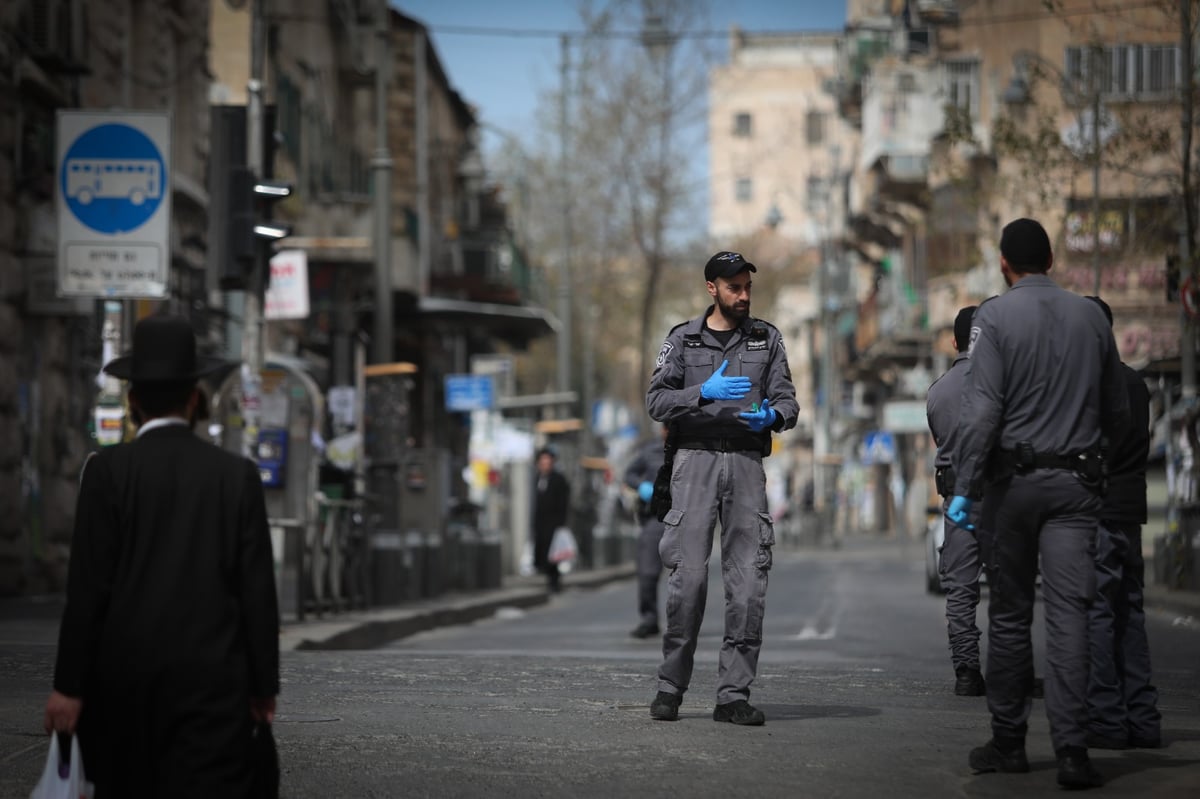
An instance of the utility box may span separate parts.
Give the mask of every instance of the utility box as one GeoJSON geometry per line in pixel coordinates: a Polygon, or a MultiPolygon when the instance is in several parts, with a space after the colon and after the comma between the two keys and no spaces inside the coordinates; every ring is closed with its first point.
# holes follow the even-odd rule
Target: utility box
{"type": "Polygon", "coordinates": [[[365,500],[371,601],[372,605],[391,605],[417,597],[419,593],[419,568],[413,542],[401,518],[400,483],[401,466],[410,445],[411,396],[417,367],[410,363],[399,362],[366,366],[363,370],[363,451],[367,484],[365,500]]]}

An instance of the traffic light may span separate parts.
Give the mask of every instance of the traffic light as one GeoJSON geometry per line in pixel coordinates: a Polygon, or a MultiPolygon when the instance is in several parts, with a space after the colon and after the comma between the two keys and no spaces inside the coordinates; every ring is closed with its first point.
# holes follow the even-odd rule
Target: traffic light
{"type": "MultiPolygon", "coordinates": [[[[257,269],[264,272],[269,242],[290,235],[290,226],[271,220],[272,205],[293,193],[291,184],[260,178],[246,164],[246,108],[242,106],[212,106],[208,184],[208,254],[210,289],[243,290],[254,285],[252,277],[257,269]]],[[[274,154],[273,137],[265,133],[273,130],[274,108],[267,106],[265,116],[263,151],[264,177],[271,177],[274,154]]]]}
{"type": "Polygon", "coordinates": [[[229,196],[230,200],[226,257],[240,268],[235,268],[222,279],[222,288],[244,288],[246,278],[253,270],[268,243],[291,235],[291,226],[271,219],[271,206],[292,194],[292,186],[287,183],[257,178],[249,168],[242,166],[231,167],[229,183],[229,196]],[[242,286],[236,286],[240,277],[242,286]]]}

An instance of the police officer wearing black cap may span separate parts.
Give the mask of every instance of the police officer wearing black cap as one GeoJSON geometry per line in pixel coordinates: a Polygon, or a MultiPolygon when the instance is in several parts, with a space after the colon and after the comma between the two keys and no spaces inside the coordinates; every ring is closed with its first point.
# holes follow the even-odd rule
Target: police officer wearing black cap
{"type": "Polygon", "coordinates": [[[670,484],[670,507],[663,515],[664,531],[660,547],[663,564],[668,570],[666,628],[663,638],[664,659],[658,671],[658,692],[649,709],[654,719],[674,721],[690,681],[705,603],[714,526],[721,522],[721,559],[725,590],[725,628],[719,659],[715,720],[742,725],[763,725],[766,716],[748,703],[761,646],[765,598],[774,541],[773,521],[768,514],[762,458],[770,453],[773,433],[794,427],[799,412],[782,338],[775,326],[750,316],[751,273],[758,271],[737,252],[717,252],[705,265],[706,288],[714,303],[701,316],[672,328],[659,353],[646,398],[649,416],[671,426],[668,446],[674,450],[670,484]]]}
{"type": "MultiPolygon", "coordinates": [[[[956,677],[954,693],[960,696],[984,696],[985,684],[980,667],[980,632],[975,619],[980,598],[981,540],[983,533],[977,509],[973,508],[970,519],[973,529],[944,519],[944,537],[938,562],[940,582],[945,593],[947,627],[952,664],[956,677]]],[[[960,309],[954,323],[954,338],[957,355],[948,371],[931,385],[927,394],[927,417],[930,430],[938,449],[935,458],[935,483],[947,509],[953,492],[954,475],[951,460],[967,362],[971,323],[976,305],[960,309]]]]}
{"type": "Polygon", "coordinates": [[[967,525],[973,503],[983,499],[982,524],[990,533],[987,693],[993,739],[970,752],[969,765],[977,772],[1028,772],[1025,746],[1033,669],[1031,626],[1040,556],[1046,627],[1045,704],[1062,787],[1085,788],[1103,784],[1087,755],[1089,645],[1087,612],[1095,590],[1094,549],[1104,481],[1101,441],[1129,425],[1129,404],[1115,341],[1103,311],[1087,299],[1058,287],[1047,275],[1053,261],[1049,236],[1037,221],[1020,218],[1004,227],[1000,243],[1002,273],[1011,290],[980,305],[975,313],[956,441],[952,454],[956,490],[945,515],[956,524],[967,525]]]}
{"type": "MultiPolygon", "coordinates": [[[[1147,520],[1146,465],[1150,445],[1149,420],[1149,391],[1139,373],[1122,362],[1121,369],[1129,394],[1132,422],[1107,443],[1108,484],[1098,533],[1095,559],[1097,584],[1095,598],[1089,610],[1091,661],[1088,696],[1089,712],[1088,747],[1105,749],[1154,748],[1161,746],[1161,715],[1157,707],[1158,693],[1151,681],[1152,673],[1144,610],[1144,566],[1141,527],[1147,520]]],[[[1088,297],[1101,308],[1112,325],[1112,310],[1100,297],[1088,297]]]]}

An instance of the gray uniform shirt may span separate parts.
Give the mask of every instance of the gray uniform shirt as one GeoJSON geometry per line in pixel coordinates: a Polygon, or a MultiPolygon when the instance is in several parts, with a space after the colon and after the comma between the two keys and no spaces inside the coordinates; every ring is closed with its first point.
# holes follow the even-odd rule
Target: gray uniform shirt
{"type": "Polygon", "coordinates": [[[751,410],[751,404],[769,400],[777,415],[774,431],[794,428],[798,413],[798,406],[781,334],[772,324],[750,317],[746,318],[724,346],[703,324],[714,309],[711,305],[703,315],[678,325],[670,331],[659,354],[646,397],[647,412],[658,422],[676,423],[679,437],[710,438],[752,435],[746,421],[737,414],[751,410]],[[724,375],[749,377],[752,385],[749,394],[738,400],[706,400],[701,398],[701,386],[726,359],[730,362],[724,375]]]}
{"type": "Polygon", "coordinates": [[[994,446],[1011,451],[1022,441],[1029,441],[1037,454],[1067,456],[1098,448],[1102,434],[1110,434],[1129,423],[1129,405],[1117,349],[1107,318],[1098,305],[1077,294],[1061,289],[1046,275],[1026,275],[1002,296],[983,302],[975,313],[955,444],[951,456],[956,476],[956,495],[980,497],[989,456],[994,446]]]}
{"type": "Polygon", "coordinates": [[[968,357],[967,353],[959,353],[949,369],[929,387],[927,394],[927,421],[937,448],[934,467],[941,469],[951,465],[950,455],[956,436],[956,425],[958,420],[968,357]]]}

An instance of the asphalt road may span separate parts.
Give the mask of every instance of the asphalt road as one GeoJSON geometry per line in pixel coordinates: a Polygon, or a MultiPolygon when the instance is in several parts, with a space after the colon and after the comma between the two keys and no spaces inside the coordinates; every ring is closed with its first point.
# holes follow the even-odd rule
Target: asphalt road
{"type": "MultiPolygon", "coordinates": [[[[627,632],[636,623],[632,579],[589,590],[570,590],[531,610],[503,609],[488,620],[426,632],[371,651],[300,651],[284,653],[284,686],[276,728],[286,797],[732,797],[991,797],[1059,795],[1042,702],[1035,702],[1028,745],[1031,774],[971,776],[966,752],[990,737],[985,699],[953,697],[941,599],[924,593],[922,553],[918,545],[879,544],[848,551],[778,552],[769,595],[764,649],[752,700],[769,718],[761,729],[712,722],[723,595],[715,569],[693,683],[676,723],[656,722],[647,716],[660,654],[658,642],[631,640],[627,632]]],[[[1093,752],[1093,759],[1109,780],[1103,796],[1197,797],[1200,793],[1200,621],[1154,610],[1150,630],[1167,747],[1157,751],[1093,752]]],[[[0,797],[26,797],[41,767],[46,739],[37,734],[53,642],[2,654],[9,690],[0,694],[0,797]]],[[[1041,657],[1041,616],[1034,642],[1041,657]]]]}
{"type": "MultiPolygon", "coordinates": [[[[767,713],[768,725],[752,730],[712,722],[723,595],[714,572],[694,681],[677,724],[652,721],[646,708],[654,693],[660,645],[628,638],[635,619],[632,581],[558,596],[547,606],[507,613],[483,622],[424,633],[372,652],[299,654],[288,658],[285,713],[279,725],[288,797],[410,796],[519,797],[712,796],[806,797],[1059,795],[1044,709],[1036,702],[1027,749],[1034,769],[1030,775],[972,776],[966,765],[967,750],[990,737],[985,699],[954,697],[940,599],[923,593],[920,548],[884,546],[848,552],[778,554],[769,597],[765,644],[752,700],[767,713]]],[[[1200,628],[1192,621],[1154,613],[1151,632],[1169,747],[1155,752],[1095,752],[1097,764],[1110,779],[1105,796],[1200,796],[1200,628]]]]}

